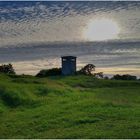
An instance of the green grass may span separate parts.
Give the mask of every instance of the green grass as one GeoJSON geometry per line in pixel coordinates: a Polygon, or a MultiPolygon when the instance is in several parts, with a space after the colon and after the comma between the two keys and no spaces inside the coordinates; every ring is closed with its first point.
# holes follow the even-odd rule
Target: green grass
{"type": "Polygon", "coordinates": [[[131,138],[140,138],[140,81],[125,81],[103,80],[94,79],[93,77],[85,76],[52,77],[44,78],[38,78],[31,76],[9,76],[0,74],[0,138],[131,138]]]}

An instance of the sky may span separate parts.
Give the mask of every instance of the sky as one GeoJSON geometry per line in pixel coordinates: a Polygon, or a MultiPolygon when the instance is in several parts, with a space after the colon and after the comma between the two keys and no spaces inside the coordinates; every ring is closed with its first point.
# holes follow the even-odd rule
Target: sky
{"type": "Polygon", "coordinates": [[[36,74],[39,70],[54,67],[60,67],[61,65],[60,57],[63,55],[73,55],[78,56],[77,63],[77,67],[80,68],[88,63],[92,63],[96,65],[98,71],[103,71],[105,74],[124,73],[140,75],[140,36],[140,1],[111,1],[113,2],[105,1],[100,2],[98,1],[93,1],[63,2],[57,1],[35,2],[21,2],[8,2],[0,1],[0,63],[12,63],[19,74],[23,73],[28,74],[36,74]]]}

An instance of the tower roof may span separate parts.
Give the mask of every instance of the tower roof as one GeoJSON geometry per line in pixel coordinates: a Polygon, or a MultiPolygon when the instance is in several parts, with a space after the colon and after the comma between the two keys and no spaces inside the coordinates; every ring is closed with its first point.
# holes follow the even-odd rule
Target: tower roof
{"type": "Polygon", "coordinates": [[[76,56],[63,56],[60,58],[76,58],[76,56]]]}

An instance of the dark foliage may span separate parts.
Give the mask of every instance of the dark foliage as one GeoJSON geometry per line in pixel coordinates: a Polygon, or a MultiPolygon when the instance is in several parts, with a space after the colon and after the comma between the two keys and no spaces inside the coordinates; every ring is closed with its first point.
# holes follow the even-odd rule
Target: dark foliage
{"type": "Polygon", "coordinates": [[[95,78],[103,79],[104,77],[103,72],[97,72],[99,73],[94,73],[93,76],[97,77],[95,78]]]}
{"type": "Polygon", "coordinates": [[[117,74],[116,76],[115,74],[112,78],[112,79],[119,80],[137,80],[137,77],[135,76],[130,75],[126,74],[127,75],[122,75],[117,74]]]}
{"type": "Polygon", "coordinates": [[[15,74],[14,68],[13,68],[12,64],[6,64],[8,65],[5,64],[3,65],[1,65],[0,68],[0,73],[13,74],[15,74]]]}
{"type": "Polygon", "coordinates": [[[41,70],[36,76],[36,77],[40,77],[53,76],[61,75],[61,68],[51,68],[53,69],[41,70]]]}
{"type": "Polygon", "coordinates": [[[95,66],[92,64],[88,64],[81,69],[81,70],[76,73],[80,74],[89,75],[93,75],[93,73],[91,72],[95,71],[95,66]]]}
{"type": "Polygon", "coordinates": [[[105,76],[104,79],[108,80],[110,78],[107,76],[105,76]]]}

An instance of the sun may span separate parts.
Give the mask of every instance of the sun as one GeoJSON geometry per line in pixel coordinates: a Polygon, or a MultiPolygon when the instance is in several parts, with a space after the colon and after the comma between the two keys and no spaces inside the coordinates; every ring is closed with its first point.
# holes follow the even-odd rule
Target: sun
{"type": "Polygon", "coordinates": [[[91,20],[87,25],[86,29],[84,31],[84,36],[87,40],[94,41],[100,41],[113,39],[117,39],[118,37],[118,35],[120,31],[120,29],[117,23],[114,21],[110,19],[106,19],[102,18],[104,19],[99,19],[91,20]]]}

